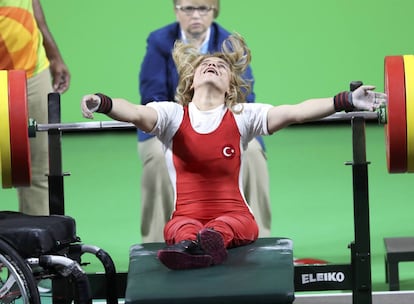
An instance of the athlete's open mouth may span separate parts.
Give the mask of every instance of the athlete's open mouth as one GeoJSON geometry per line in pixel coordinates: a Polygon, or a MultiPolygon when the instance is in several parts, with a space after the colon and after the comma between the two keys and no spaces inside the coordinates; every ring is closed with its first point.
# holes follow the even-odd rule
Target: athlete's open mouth
{"type": "Polygon", "coordinates": [[[204,72],[205,73],[213,73],[217,75],[218,77],[218,73],[217,70],[211,67],[207,68],[204,72]]]}

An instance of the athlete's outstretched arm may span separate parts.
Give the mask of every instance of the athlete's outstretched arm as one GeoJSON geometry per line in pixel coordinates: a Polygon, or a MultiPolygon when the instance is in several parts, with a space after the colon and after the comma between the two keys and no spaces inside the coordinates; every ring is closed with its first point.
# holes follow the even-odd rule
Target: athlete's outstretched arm
{"type": "Polygon", "coordinates": [[[386,103],[387,98],[386,94],[378,92],[374,92],[375,86],[365,85],[352,92],[342,92],[334,97],[326,98],[309,99],[297,104],[291,105],[282,105],[273,107],[269,110],[267,120],[269,133],[272,133],[291,124],[317,120],[343,110],[374,111],[383,104],[386,103]]]}
{"type": "Polygon", "coordinates": [[[107,96],[100,94],[92,94],[83,96],[81,103],[81,107],[82,113],[85,118],[94,119],[93,113],[96,112],[105,114],[115,120],[132,123],[138,128],[146,132],[152,131],[157,121],[157,112],[153,108],[146,106],[134,104],[124,99],[120,98],[111,99],[107,96]]]}
{"type": "Polygon", "coordinates": [[[314,120],[328,116],[335,113],[333,102],[333,98],[324,98],[320,99],[310,99],[302,102],[298,104],[290,105],[284,105],[276,106],[270,109],[268,113],[268,128],[270,134],[285,127],[291,124],[298,123],[303,123],[310,120],[314,120]]]}

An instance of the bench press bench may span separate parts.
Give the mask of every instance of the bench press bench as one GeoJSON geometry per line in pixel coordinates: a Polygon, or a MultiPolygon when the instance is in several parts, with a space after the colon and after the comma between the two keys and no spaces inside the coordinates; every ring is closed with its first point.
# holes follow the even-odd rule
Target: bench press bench
{"type": "Polygon", "coordinates": [[[149,243],[133,245],[130,250],[130,257],[125,300],[125,304],[143,304],[176,303],[185,304],[189,303],[206,304],[215,303],[219,304],[234,303],[258,303],[288,304],[294,302],[294,269],[292,247],[292,240],[285,238],[260,238],[255,243],[245,246],[229,249],[227,259],[223,264],[206,268],[177,271],[168,269],[157,260],[157,251],[166,245],[162,243],[149,243]]]}

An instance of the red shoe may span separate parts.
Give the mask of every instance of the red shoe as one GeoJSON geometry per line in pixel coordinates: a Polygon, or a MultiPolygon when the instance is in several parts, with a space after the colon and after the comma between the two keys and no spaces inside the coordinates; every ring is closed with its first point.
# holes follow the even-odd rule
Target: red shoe
{"type": "Polygon", "coordinates": [[[213,261],[212,256],[208,255],[200,248],[199,244],[195,241],[186,240],[181,242],[177,244],[172,245],[158,251],[157,255],[159,260],[167,267],[174,270],[183,270],[188,269],[201,268],[211,266],[213,261]]]}
{"type": "Polygon", "coordinates": [[[227,256],[227,251],[225,247],[223,238],[220,233],[212,229],[202,229],[198,234],[197,239],[198,237],[198,242],[201,248],[204,252],[212,257],[212,261],[215,266],[222,263],[226,260],[227,256]]]}

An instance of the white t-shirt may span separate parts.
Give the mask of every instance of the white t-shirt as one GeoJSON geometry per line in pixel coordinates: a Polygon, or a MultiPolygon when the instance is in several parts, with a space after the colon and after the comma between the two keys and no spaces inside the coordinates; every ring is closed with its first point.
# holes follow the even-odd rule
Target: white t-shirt
{"type": "MultiPolygon", "coordinates": [[[[235,106],[235,110],[243,109],[240,114],[233,113],[241,136],[241,144],[244,150],[247,148],[247,144],[256,136],[269,134],[267,127],[267,115],[268,111],[272,106],[267,104],[253,103],[243,103],[235,106]]],[[[153,102],[146,104],[156,110],[158,114],[157,122],[154,128],[150,133],[157,136],[164,144],[166,148],[170,147],[173,136],[177,131],[182,121],[184,113],[183,106],[174,102],[153,102]]],[[[189,105],[189,112],[191,124],[194,130],[201,134],[207,134],[217,129],[227,109],[226,105],[221,105],[214,109],[206,111],[201,111],[191,102],[189,105]]]]}

